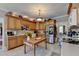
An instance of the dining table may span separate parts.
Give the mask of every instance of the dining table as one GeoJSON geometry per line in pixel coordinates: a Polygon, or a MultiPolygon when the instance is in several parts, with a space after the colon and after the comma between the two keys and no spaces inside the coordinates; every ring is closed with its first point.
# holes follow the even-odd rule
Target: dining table
{"type": "Polygon", "coordinates": [[[29,46],[33,48],[33,53],[35,57],[36,54],[36,46],[39,46],[37,45],[43,42],[45,43],[45,49],[47,49],[47,39],[44,37],[34,37],[36,38],[31,38],[28,40],[24,41],[24,53],[26,54],[27,53],[26,49],[27,51],[27,46],[29,46]]]}

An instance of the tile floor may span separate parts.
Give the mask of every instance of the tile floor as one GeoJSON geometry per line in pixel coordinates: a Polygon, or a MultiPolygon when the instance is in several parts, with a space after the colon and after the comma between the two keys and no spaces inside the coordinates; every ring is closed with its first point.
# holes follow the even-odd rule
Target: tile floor
{"type": "Polygon", "coordinates": [[[61,51],[61,55],[64,56],[79,56],[79,45],[67,43],[63,42],[62,48],[61,51]]]}
{"type": "Polygon", "coordinates": [[[0,49],[2,49],[2,46],[0,44],[0,49]]]}
{"type": "MultiPolygon", "coordinates": [[[[41,45],[37,47],[36,50],[36,56],[60,56],[61,55],[61,51],[59,50],[61,50],[58,46],[58,44],[48,44],[48,49],[46,51],[44,45],[42,44],[44,43],[40,44],[41,45]]],[[[29,47],[28,47],[27,51],[28,50],[27,54],[24,54],[24,47],[22,46],[8,51],[2,52],[4,51],[1,51],[0,56],[33,56],[33,49],[29,47]]]]}

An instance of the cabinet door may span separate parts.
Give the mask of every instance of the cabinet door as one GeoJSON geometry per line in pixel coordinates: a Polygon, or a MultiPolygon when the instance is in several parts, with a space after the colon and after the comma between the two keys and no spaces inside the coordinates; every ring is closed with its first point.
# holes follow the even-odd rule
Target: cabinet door
{"type": "Polygon", "coordinates": [[[21,25],[23,25],[27,27],[29,27],[28,21],[22,20],[21,21],[21,25]]]}
{"type": "Polygon", "coordinates": [[[8,29],[15,29],[15,18],[9,17],[8,20],[8,29]]]}
{"type": "Polygon", "coordinates": [[[17,46],[23,45],[24,41],[24,36],[17,36],[17,46]]]}
{"type": "Polygon", "coordinates": [[[40,27],[38,27],[42,30],[46,29],[45,28],[45,23],[40,23],[40,27]]]}
{"type": "Polygon", "coordinates": [[[43,24],[43,30],[44,28],[44,31],[46,26],[44,22],[43,24]]]}
{"type": "Polygon", "coordinates": [[[21,20],[23,26],[24,24],[25,26],[25,21],[23,20],[21,20]]]}
{"type": "Polygon", "coordinates": [[[30,30],[34,30],[36,26],[35,27],[35,23],[30,22],[29,24],[29,28],[30,30]]]}
{"type": "Polygon", "coordinates": [[[42,23],[39,23],[39,29],[42,30],[42,23]]]}
{"type": "Polygon", "coordinates": [[[36,22],[36,29],[39,30],[40,29],[40,25],[39,22],[36,22]]]}
{"type": "Polygon", "coordinates": [[[17,47],[16,38],[14,37],[9,37],[8,40],[8,49],[13,49],[11,48],[17,47]]]}
{"type": "Polygon", "coordinates": [[[35,30],[36,28],[36,23],[33,23],[32,27],[33,25],[33,28],[31,29],[35,30]]]}
{"type": "Polygon", "coordinates": [[[16,29],[21,29],[21,20],[20,19],[16,19],[16,27],[15,25],[16,29]]]}

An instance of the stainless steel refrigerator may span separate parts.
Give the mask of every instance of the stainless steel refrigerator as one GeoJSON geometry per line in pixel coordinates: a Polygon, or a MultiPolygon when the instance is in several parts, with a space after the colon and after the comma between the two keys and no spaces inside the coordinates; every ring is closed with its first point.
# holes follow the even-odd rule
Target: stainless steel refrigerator
{"type": "Polygon", "coordinates": [[[54,26],[52,25],[48,25],[46,28],[46,35],[48,43],[54,43],[54,26]]]}

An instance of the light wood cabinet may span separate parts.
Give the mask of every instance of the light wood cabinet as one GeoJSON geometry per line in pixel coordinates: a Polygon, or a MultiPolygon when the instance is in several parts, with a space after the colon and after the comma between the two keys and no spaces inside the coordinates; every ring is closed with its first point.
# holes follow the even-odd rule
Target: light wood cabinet
{"type": "Polygon", "coordinates": [[[34,30],[36,27],[36,23],[29,21],[25,20],[21,20],[22,24],[23,25],[24,25],[30,29],[28,30],[34,30]]]}
{"type": "Polygon", "coordinates": [[[21,25],[23,25],[29,28],[29,22],[24,20],[21,20],[21,25]]]}
{"type": "Polygon", "coordinates": [[[45,30],[45,22],[40,22],[36,23],[36,29],[41,30],[45,30]]]}
{"type": "Polygon", "coordinates": [[[16,47],[17,46],[16,42],[17,43],[16,37],[8,37],[8,49],[11,49],[16,47]]]}
{"type": "Polygon", "coordinates": [[[17,29],[21,29],[22,24],[23,25],[29,28],[29,30],[33,30],[36,29],[36,23],[28,20],[26,19],[22,19],[18,17],[12,16],[6,16],[7,18],[6,17],[7,21],[7,29],[11,29],[9,30],[13,29],[16,30],[17,29]]]}
{"type": "Polygon", "coordinates": [[[18,36],[8,37],[8,50],[9,50],[16,47],[23,45],[25,39],[25,35],[22,35],[18,36]]]}
{"type": "Polygon", "coordinates": [[[39,29],[41,30],[45,30],[45,23],[39,23],[39,29]]]}
{"type": "Polygon", "coordinates": [[[11,16],[7,16],[7,29],[11,29],[9,30],[14,29],[21,29],[21,19],[11,16]]]}
{"type": "Polygon", "coordinates": [[[24,41],[25,37],[24,39],[24,36],[17,36],[17,46],[19,46],[23,45],[24,41]]]}
{"type": "Polygon", "coordinates": [[[15,25],[16,23],[15,28],[17,29],[21,29],[21,19],[16,19],[15,25]]]}
{"type": "Polygon", "coordinates": [[[40,25],[39,22],[36,22],[36,30],[39,30],[40,29],[40,25]]]}
{"type": "Polygon", "coordinates": [[[8,17],[7,20],[7,29],[14,29],[15,27],[15,19],[11,17],[8,17]]]}
{"type": "Polygon", "coordinates": [[[35,30],[36,28],[36,23],[31,22],[30,24],[29,22],[29,29],[31,30],[35,30]]]}

